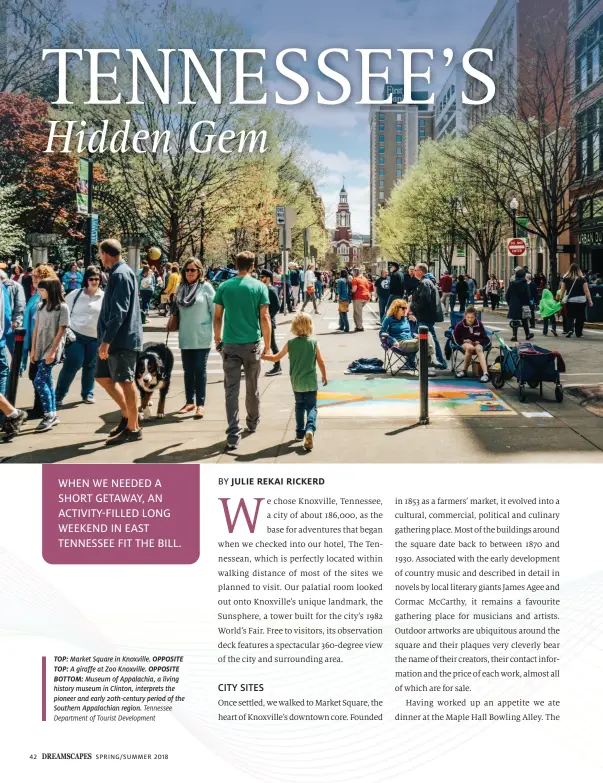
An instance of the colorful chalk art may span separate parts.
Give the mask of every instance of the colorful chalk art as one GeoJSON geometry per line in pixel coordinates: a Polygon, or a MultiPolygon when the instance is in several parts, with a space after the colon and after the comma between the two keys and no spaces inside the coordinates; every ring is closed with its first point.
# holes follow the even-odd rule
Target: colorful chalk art
{"type": "MultiPolygon", "coordinates": [[[[419,414],[419,382],[416,380],[373,376],[368,378],[356,377],[330,383],[318,393],[319,416],[323,417],[360,418],[364,417],[381,418],[416,418],[419,414]]],[[[490,386],[473,381],[443,380],[429,380],[429,416],[504,416],[517,415],[513,409],[496,394],[490,386]]]]}

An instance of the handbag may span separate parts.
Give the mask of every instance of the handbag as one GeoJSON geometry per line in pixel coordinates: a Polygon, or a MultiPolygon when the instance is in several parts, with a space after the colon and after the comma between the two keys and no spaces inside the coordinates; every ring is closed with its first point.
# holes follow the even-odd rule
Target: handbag
{"type": "Polygon", "coordinates": [[[166,328],[168,333],[178,332],[179,328],[180,315],[178,306],[176,304],[172,309],[167,321],[166,328]]]}
{"type": "Polygon", "coordinates": [[[349,302],[341,302],[340,300],[338,311],[343,313],[347,313],[349,310],[349,302]]]}
{"type": "Polygon", "coordinates": [[[307,294],[311,296],[313,296],[315,292],[315,287],[313,286],[308,286],[306,290],[307,294]]]}
{"type": "Polygon", "coordinates": [[[562,304],[567,304],[568,301],[572,293],[578,278],[576,278],[568,294],[567,292],[566,292],[562,299],[562,304]]]}
{"type": "MultiPolygon", "coordinates": [[[[65,329],[65,335],[64,344],[66,348],[76,342],[77,338],[74,332],[70,326],[65,329]]],[[[70,316],[73,311],[78,300],[84,289],[82,287],[76,295],[72,306],[70,312],[70,316]]]]}
{"type": "Polygon", "coordinates": [[[522,308],[522,320],[527,320],[531,319],[532,315],[532,313],[531,309],[529,305],[523,305],[522,308]]]}

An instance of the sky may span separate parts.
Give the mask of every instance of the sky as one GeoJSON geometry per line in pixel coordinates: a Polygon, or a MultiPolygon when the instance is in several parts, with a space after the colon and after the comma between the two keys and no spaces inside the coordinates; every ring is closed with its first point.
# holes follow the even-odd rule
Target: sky
{"type": "MultiPolygon", "coordinates": [[[[443,49],[451,47],[459,61],[471,45],[495,4],[495,0],[317,0],[303,0],[299,2],[267,0],[190,0],[194,5],[229,13],[247,33],[255,46],[267,49],[266,83],[277,87],[269,64],[281,49],[302,48],[308,51],[307,73],[313,88],[308,99],[300,106],[288,110],[309,130],[308,159],[321,165],[324,173],[319,182],[319,192],[324,201],[327,226],[333,227],[339,192],[344,176],[352,217],[352,230],[356,233],[369,234],[369,147],[368,106],[355,106],[360,84],[360,56],[353,50],[362,48],[392,49],[392,60],[388,63],[385,57],[375,57],[373,71],[381,71],[389,65],[391,83],[401,83],[402,55],[396,53],[397,48],[433,49],[435,53],[430,88],[424,80],[416,80],[413,89],[430,89],[436,95],[450,73],[444,66],[443,49]],[[318,54],[327,48],[344,48],[350,50],[350,61],[345,71],[355,88],[349,101],[339,107],[325,107],[317,104],[314,90],[319,89],[329,98],[335,97],[336,92],[329,93],[329,85],[315,67],[318,54]]],[[[77,0],[65,0],[76,17],[87,17],[91,24],[104,12],[105,0],[89,5],[77,0]]],[[[419,58],[415,65],[415,71],[424,71],[431,64],[419,58]]],[[[374,99],[382,91],[384,82],[375,79],[374,99]]],[[[333,66],[338,68],[342,60],[333,60],[333,66]]]]}

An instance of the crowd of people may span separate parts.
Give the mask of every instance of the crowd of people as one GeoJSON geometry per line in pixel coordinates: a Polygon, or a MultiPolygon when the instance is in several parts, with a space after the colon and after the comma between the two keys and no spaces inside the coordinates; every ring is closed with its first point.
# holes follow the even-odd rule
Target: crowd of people
{"type": "MultiPolygon", "coordinates": [[[[22,326],[24,335],[20,372],[32,382],[33,399],[28,418],[38,419],[37,432],[47,432],[59,424],[58,412],[80,372],[79,393],[83,404],[95,404],[95,384],[103,388],[121,411],[120,421],[107,436],[108,445],[142,439],[135,377],[136,362],[143,346],[143,326],[152,308],[168,317],[168,330],[177,331],[184,378],[185,401],[178,414],[203,419],[205,412],[208,358],[213,341],[223,360],[228,450],[237,449],[243,433],[239,415],[239,392],[242,378],[245,382],[246,430],[255,433],[260,419],[259,379],[262,360],[272,364],[266,375],[281,375],[281,360],[288,355],[296,415],[296,434],[308,451],[313,448],[317,417],[317,368],[326,385],[326,364],[313,333],[312,318],[304,312],[309,303],[316,315],[325,297],[338,305],[338,333],[350,333],[349,311],[353,311],[353,332],[363,332],[366,303],[374,299],[378,303],[381,343],[412,358],[410,365],[417,368],[418,326],[428,327],[429,375],[448,367],[435,328],[459,308],[453,327],[454,339],[465,355],[458,377],[465,377],[474,361],[484,383],[490,379],[484,349],[490,340],[474,304],[478,296],[495,311],[500,305],[505,285],[492,274],[480,290],[472,276],[444,273],[438,282],[423,262],[403,272],[395,261],[374,280],[357,267],[336,273],[318,271],[311,262],[303,269],[292,261],[286,270],[256,269],[253,253],[239,252],[234,263],[207,271],[199,260],[191,257],[182,265],[145,261],[136,274],[123,259],[119,241],[110,239],[99,244],[99,264],[85,268],[80,260],[62,271],[57,264],[43,264],[34,268],[0,269],[0,415],[7,438],[17,434],[28,414],[10,404],[6,398],[10,358],[15,354],[15,330],[22,326]],[[293,312],[292,337],[282,348],[276,343],[277,313],[293,312]]],[[[527,341],[533,339],[537,307],[543,324],[543,335],[558,335],[557,319],[560,314],[565,336],[582,338],[587,304],[593,306],[590,284],[600,282],[573,263],[554,295],[542,274],[533,275],[524,267],[517,268],[504,293],[515,342],[522,328],[527,341]]]]}

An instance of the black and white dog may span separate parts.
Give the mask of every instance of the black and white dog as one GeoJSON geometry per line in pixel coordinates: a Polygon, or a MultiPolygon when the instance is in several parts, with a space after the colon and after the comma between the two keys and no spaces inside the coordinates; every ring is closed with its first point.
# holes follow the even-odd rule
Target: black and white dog
{"type": "Polygon", "coordinates": [[[137,361],[136,370],[136,383],[141,395],[141,404],[139,410],[141,420],[150,415],[150,402],[154,391],[159,389],[159,402],[157,412],[157,418],[163,418],[165,414],[165,402],[169,390],[174,362],[174,357],[170,348],[161,343],[148,343],[143,346],[143,350],[137,361]]]}

